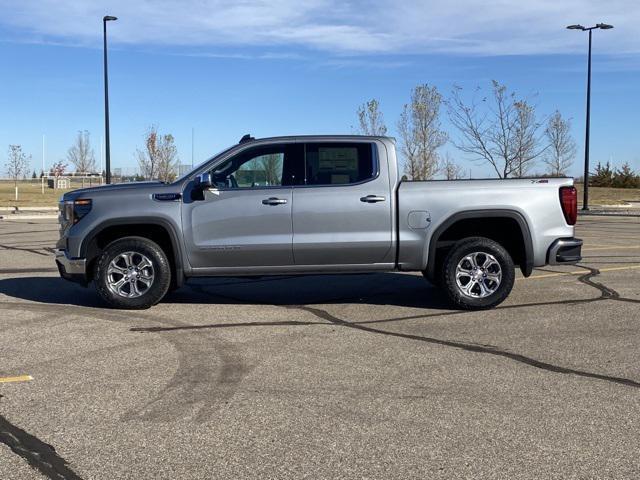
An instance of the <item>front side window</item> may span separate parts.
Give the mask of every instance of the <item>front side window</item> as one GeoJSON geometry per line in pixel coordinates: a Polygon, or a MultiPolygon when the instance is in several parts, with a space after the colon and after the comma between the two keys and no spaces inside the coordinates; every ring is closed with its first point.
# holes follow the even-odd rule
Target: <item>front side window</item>
{"type": "Polygon", "coordinates": [[[341,185],[359,183],[373,178],[376,174],[376,170],[372,150],[372,144],[368,143],[310,143],[305,146],[306,185],[341,185]]]}
{"type": "Polygon", "coordinates": [[[284,159],[284,153],[280,152],[276,153],[269,153],[252,157],[239,166],[235,173],[235,179],[239,188],[247,188],[263,186],[278,186],[282,185],[282,178],[284,159]]]}
{"type": "Polygon", "coordinates": [[[211,172],[213,186],[218,188],[233,189],[256,188],[292,185],[296,177],[292,169],[295,162],[294,148],[286,145],[277,145],[275,146],[257,147],[242,152],[214,168],[211,172]]]}

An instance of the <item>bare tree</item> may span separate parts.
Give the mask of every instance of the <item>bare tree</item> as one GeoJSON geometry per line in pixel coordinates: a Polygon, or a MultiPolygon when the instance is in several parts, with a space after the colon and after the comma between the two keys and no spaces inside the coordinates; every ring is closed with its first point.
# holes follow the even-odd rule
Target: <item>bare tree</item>
{"type": "Polygon", "coordinates": [[[436,87],[425,84],[416,86],[412,91],[410,104],[405,104],[397,126],[401,139],[401,153],[405,161],[404,170],[406,175],[413,180],[426,180],[431,178],[437,173],[439,160],[437,150],[446,143],[448,136],[441,128],[439,115],[442,98],[436,87]]]}
{"type": "Polygon", "coordinates": [[[170,134],[159,134],[156,126],[151,126],[145,136],[145,149],[136,151],[139,167],[143,177],[150,180],[158,179],[165,182],[175,179],[179,159],[178,158],[177,149],[174,143],[174,137],[170,134]]]}
{"type": "Polygon", "coordinates": [[[525,100],[516,101],[514,105],[516,111],[515,134],[514,150],[515,176],[521,178],[526,176],[534,165],[535,161],[547,148],[542,141],[540,132],[542,125],[536,118],[534,106],[525,100]]]}
{"type": "Polygon", "coordinates": [[[174,143],[174,138],[170,133],[162,136],[158,144],[159,148],[158,149],[160,156],[158,166],[158,178],[162,181],[166,182],[173,181],[176,177],[179,161],[177,152],[177,148],[174,143]]]}
{"type": "MultiPolygon", "coordinates": [[[[90,132],[86,131],[78,131],[78,133],[74,144],[68,150],[67,155],[67,159],[70,164],[74,165],[76,173],[79,173],[85,175],[88,173],[93,173],[96,169],[96,164],[95,155],[90,143],[90,132]]],[[[84,187],[84,176],[82,182],[84,187]]]]}
{"type": "Polygon", "coordinates": [[[266,181],[268,185],[281,185],[282,181],[282,154],[270,154],[266,155],[261,158],[261,166],[265,173],[266,181]]]}
{"type": "Polygon", "coordinates": [[[526,100],[517,99],[514,93],[508,92],[507,87],[494,80],[492,84],[492,98],[490,102],[484,97],[480,103],[475,97],[468,104],[461,98],[461,88],[455,87],[447,104],[450,121],[460,133],[460,138],[453,142],[458,149],[473,156],[477,160],[491,165],[500,179],[515,175],[525,175],[536,159],[544,152],[539,133],[541,125],[536,119],[535,107],[526,100]]]}
{"type": "Polygon", "coordinates": [[[29,169],[30,157],[22,151],[22,147],[19,145],[9,145],[7,160],[5,165],[8,176],[13,180],[16,188],[17,188],[18,180],[24,177],[29,169]]]}
{"type": "Polygon", "coordinates": [[[383,136],[387,134],[387,128],[384,122],[383,114],[379,108],[379,102],[375,99],[371,99],[371,100],[359,106],[357,112],[359,123],[359,130],[362,135],[383,136]]]}
{"type": "Polygon", "coordinates": [[[157,127],[151,126],[145,136],[145,150],[136,149],[136,154],[141,175],[146,179],[151,180],[157,177],[157,173],[159,160],[159,156],[157,150],[157,127]]]}
{"type": "Polygon", "coordinates": [[[441,171],[444,176],[446,180],[456,180],[461,179],[465,177],[465,172],[463,168],[453,160],[447,152],[442,162],[441,171]]]}
{"type": "Polygon", "coordinates": [[[565,175],[573,163],[576,152],[576,144],[570,133],[571,127],[571,123],[570,119],[564,119],[559,111],[556,111],[549,119],[544,133],[549,144],[549,147],[543,158],[544,163],[549,167],[548,173],[553,176],[560,176],[565,175]]]}
{"type": "Polygon", "coordinates": [[[65,172],[68,165],[61,160],[59,160],[59,161],[53,164],[50,170],[50,175],[56,177],[56,178],[62,176],[65,172]]]}

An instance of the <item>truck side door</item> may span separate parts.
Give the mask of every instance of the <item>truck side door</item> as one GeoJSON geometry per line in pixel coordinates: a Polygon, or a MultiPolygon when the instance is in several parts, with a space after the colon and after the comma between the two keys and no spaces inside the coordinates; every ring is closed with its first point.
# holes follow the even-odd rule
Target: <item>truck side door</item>
{"type": "Polygon", "coordinates": [[[392,220],[389,175],[386,163],[381,161],[377,143],[370,140],[304,143],[304,184],[293,187],[293,250],[295,265],[315,265],[330,266],[387,264],[392,262],[392,220]]]}
{"type": "Polygon", "coordinates": [[[294,179],[293,170],[302,161],[294,143],[286,144],[255,146],[244,150],[214,167],[211,172],[213,187],[203,192],[203,199],[184,204],[183,211],[184,234],[190,265],[195,268],[219,268],[281,266],[293,265],[292,238],[292,183],[294,179]]]}

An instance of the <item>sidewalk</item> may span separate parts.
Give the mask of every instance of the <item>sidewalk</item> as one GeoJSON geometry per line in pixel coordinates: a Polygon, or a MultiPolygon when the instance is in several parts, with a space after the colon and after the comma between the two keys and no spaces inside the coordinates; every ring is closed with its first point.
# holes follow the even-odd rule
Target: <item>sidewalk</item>
{"type": "Polygon", "coordinates": [[[640,217],[640,202],[630,201],[622,204],[608,205],[591,205],[588,211],[581,210],[582,206],[578,204],[578,215],[592,215],[623,216],[640,217]]]}
{"type": "Polygon", "coordinates": [[[640,209],[636,208],[618,209],[608,208],[605,206],[601,207],[592,207],[587,211],[578,210],[578,216],[615,216],[636,217],[640,217],[640,209]]]}
{"type": "Polygon", "coordinates": [[[58,219],[58,207],[52,206],[19,207],[12,206],[14,207],[0,207],[0,220],[23,220],[46,219],[58,219]]]}

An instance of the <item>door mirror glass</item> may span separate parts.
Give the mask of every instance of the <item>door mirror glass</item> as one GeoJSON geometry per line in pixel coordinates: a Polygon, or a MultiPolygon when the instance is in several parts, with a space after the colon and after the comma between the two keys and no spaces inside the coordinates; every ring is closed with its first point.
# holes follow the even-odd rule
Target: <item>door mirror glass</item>
{"type": "Polygon", "coordinates": [[[204,190],[212,187],[212,183],[211,174],[207,172],[201,174],[196,177],[196,185],[197,185],[199,189],[204,190]]]}

